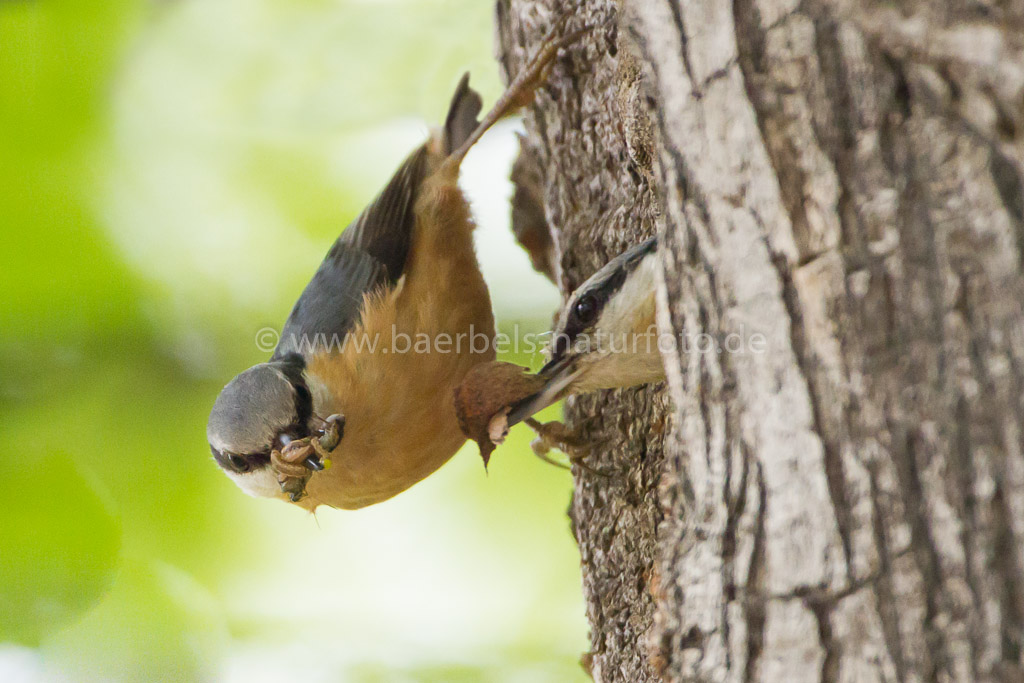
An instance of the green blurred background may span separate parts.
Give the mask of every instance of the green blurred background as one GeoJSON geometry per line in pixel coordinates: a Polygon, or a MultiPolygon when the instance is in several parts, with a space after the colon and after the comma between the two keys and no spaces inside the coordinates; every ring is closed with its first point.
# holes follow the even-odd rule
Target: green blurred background
{"type": "MultiPolygon", "coordinates": [[[[314,517],[284,504],[248,498],[215,468],[204,438],[206,414],[218,390],[235,372],[266,358],[253,339],[262,326],[278,327],[329,245],[443,112],[454,84],[466,68],[488,103],[501,91],[492,53],[492,3],[479,0],[172,0],[86,2],[0,1],[0,436],[5,445],[0,490],[0,681],[487,681],[571,681],[585,678],[576,661],[587,646],[577,553],[568,528],[569,475],[530,456],[527,432],[515,431],[485,474],[474,446],[467,446],[437,474],[393,500],[355,513],[323,509],[314,517]]],[[[507,174],[515,148],[513,124],[495,129],[466,161],[463,178],[479,221],[478,248],[502,330],[544,331],[559,297],[552,286],[533,272],[509,235],[507,174]]],[[[505,358],[536,367],[542,359],[520,353],[505,358]]]]}

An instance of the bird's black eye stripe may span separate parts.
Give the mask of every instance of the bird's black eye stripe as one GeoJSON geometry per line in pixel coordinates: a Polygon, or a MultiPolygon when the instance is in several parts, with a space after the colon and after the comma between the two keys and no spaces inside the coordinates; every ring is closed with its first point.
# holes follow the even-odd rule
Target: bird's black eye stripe
{"type": "Polygon", "coordinates": [[[579,335],[593,325],[599,318],[607,302],[621,287],[627,276],[628,272],[627,268],[620,268],[599,284],[578,297],[569,313],[565,328],[554,340],[554,358],[559,357],[566,354],[579,335]]]}
{"type": "Polygon", "coordinates": [[[294,438],[304,438],[310,434],[309,425],[313,410],[312,396],[304,377],[305,360],[299,353],[290,353],[282,358],[282,369],[295,392],[295,408],[296,422],[287,427],[284,431],[294,438]]]}
{"type": "Polygon", "coordinates": [[[241,454],[221,452],[211,446],[211,451],[217,463],[224,469],[239,473],[244,473],[259,469],[270,463],[270,457],[269,453],[259,453],[241,454]]]}
{"type": "Polygon", "coordinates": [[[311,394],[304,380],[300,382],[293,384],[296,394],[295,399],[295,413],[297,417],[296,424],[289,432],[297,438],[303,438],[309,434],[309,421],[312,415],[312,399],[311,394]]]}
{"type": "Polygon", "coordinates": [[[654,252],[658,243],[655,238],[649,238],[612,260],[601,270],[610,270],[609,274],[603,279],[588,285],[588,289],[577,296],[567,317],[565,327],[553,338],[552,359],[557,359],[567,354],[579,335],[594,325],[599,319],[607,302],[621,289],[627,278],[647,256],[654,252]]]}
{"type": "Polygon", "coordinates": [[[567,335],[563,333],[554,336],[551,358],[554,359],[560,358],[565,355],[568,351],[571,341],[567,335]]]}

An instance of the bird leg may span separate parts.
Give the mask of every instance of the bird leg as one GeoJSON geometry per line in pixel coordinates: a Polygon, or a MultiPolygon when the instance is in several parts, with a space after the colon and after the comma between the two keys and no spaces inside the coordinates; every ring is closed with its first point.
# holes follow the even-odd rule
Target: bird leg
{"type": "Polygon", "coordinates": [[[567,14],[555,23],[542,41],[539,48],[515,77],[494,105],[460,147],[452,152],[445,161],[446,164],[454,164],[456,169],[470,149],[492,125],[530,102],[536,89],[546,81],[551,66],[560,49],[571,45],[596,26],[591,26],[560,36],[556,35],[563,30],[569,15],[567,14]]]}
{"type": "Polygon", "coordinates": [[[305,494],[305,486],[314,471],[321,471],[330,466],[330,455],[339,445],[344,432],[345,416],[335,414],[327,418],[318,434],[291,441],[281,450],[274,449],[271,453],[271,465],[278,476],[278,480],[283,492],[289,495],[293,502],[300,500],[305,494]]]}

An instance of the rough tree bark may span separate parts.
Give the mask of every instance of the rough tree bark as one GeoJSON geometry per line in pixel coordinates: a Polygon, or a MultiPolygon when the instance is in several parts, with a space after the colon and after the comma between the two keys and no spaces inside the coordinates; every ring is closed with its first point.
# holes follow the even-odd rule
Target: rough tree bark
{"type": "Polygon", "coordinates": [[[606,479],[577,470],[571,516],[581,553],[592,646],[585,658],[596,680],[931,681],[1014,681],[1024,679],[1024,281],[1020,264],[1024,248],[1024,3],[995,0],[909,0],[898,4],[857,0],[587,0],[576,2],[498,0],[499,58],[507,74],[518,69],[559,12],[573,12],[573,26],[611,20],[561,59],[527,117],[524,156],[538,182],[534,192],[552,229],[555,277],[566,293],[625,246],[658,232],[663,267],[660,326],[680,343],[666,358],[669,385],[594,394],[568,402],[567,419],[604,445],[593,464],[617,473],[606,479]],[[723,352],[731,335],[747,343],[740,352],[723,352]],[[768,342],[760,354],[748,344],[759,334],[768,342]]]}

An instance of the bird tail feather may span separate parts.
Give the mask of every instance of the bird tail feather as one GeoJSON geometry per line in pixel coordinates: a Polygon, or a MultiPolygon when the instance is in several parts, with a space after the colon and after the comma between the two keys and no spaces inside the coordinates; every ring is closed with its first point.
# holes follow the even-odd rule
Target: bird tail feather
{"type": "Polygon", "coordinates": [[[476,91],[469,87],[469,72],[461,78],[452,98],[444,126],[444,154],[449,155],[463,144],[473,133],[479,125],[478,116],[482,108],[482,101],[480,96],[476,91]]]}

